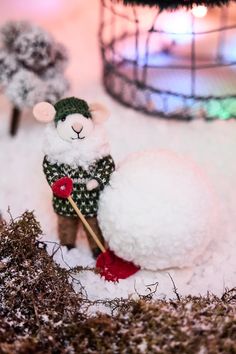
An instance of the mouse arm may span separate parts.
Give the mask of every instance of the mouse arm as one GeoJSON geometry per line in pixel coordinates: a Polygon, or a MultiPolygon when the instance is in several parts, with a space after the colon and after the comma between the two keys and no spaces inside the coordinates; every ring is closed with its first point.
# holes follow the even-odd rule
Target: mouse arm
{"type": "Polygon", "coordinates": [[[97,161],[97,166],[93,175],[93,177],[86,185],[88,190],[92,190],[93,189],[98,187],[101,189],[103,189],[105,185],[109,182],[111,174],[113,173],[115,169],[115,165],[114,161],[111,156],[112,155],[108,155],[97,161]],[[89,187],[94,186],[94,188],[89,187]]]}
{"type": "Polygon", "coordinates": [[[58,180],[63,177],[67,177],[63,174],[58,164],[54,164],[49,161],[47,157],[48,156],[45,156],[43,162],[43,170],[46,177],[47,181],[50,186],[58,180]]]}

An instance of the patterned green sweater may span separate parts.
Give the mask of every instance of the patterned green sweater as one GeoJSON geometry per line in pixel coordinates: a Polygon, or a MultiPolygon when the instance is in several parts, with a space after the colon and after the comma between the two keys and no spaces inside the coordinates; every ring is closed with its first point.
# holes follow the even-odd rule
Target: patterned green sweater
{"type": "MultiPolygon", "coordinates": [[[[115,168],[114,162],[111,156],[109,155],[98,160],[91,164],[87,170],[83,169],[80,165],[76,169],[66,164],[50,163],[46,154],[43,163],[43,169],[50,186],[57,180],[63,177],[70,177],[73,181],[73,188],[72,197],[84,216],[89,217],[93,217],[97,215],[98,203],[100,192],[109,181],[111,175],[115,168]],[[97,180],[100,186],[91,191],[87,191],[86,184],[91,179],[97,180]]],[[[67,199],[65,199],[53,196],[53,206],[56,213],[63,216],[77,216],[67,199]]]]}

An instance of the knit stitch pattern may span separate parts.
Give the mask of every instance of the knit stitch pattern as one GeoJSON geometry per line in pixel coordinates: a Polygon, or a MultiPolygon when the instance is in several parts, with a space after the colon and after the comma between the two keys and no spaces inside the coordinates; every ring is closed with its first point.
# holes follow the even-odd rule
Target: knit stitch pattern
{"type": "MultiPolygon", "coordinates": [[[[71,195],[73,199],[81,211],[84,216],[89,217],[97,216],[98,203],[100,192],[104,187],[105,185],[109,183],[110,177],[115,168],[114,162],[111,156],[109,155],[100,159],[91,164],[86,170],[80,166],[72,167],[66,164],[52,163],[49,160],[47,156],[44,157],[43,168],[45,175],[50,186],[57,180],[63,177],[70,177],[73,181],[73,191],[71,195]],[[99,187],[91,191],[87,191],[86,184],[90,179],[95,179],[99,182],[99,187]]],[[[63,216],[76,217],[76,214],[74,210],[71,206],[68,200],[53,196],[53,206],[56,213],[63,216]]]]}
{"type": "Polygon", "coordinates": [[[75,97],[71,97],[60,100],[54,106],[56,110],[56,114],[54,119],[56,124],[57,124],[59,120],[60,120],[68,115],[78,113],[82,115],[87,118],[91,118],[92,117],[87,102],[81,99],[79,99],[75,97]]]}

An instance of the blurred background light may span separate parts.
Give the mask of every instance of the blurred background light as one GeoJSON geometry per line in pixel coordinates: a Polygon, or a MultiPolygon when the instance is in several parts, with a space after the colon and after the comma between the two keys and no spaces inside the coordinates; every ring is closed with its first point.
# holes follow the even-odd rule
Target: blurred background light
{"type": "Polygon", "coordinates": [[[200,18],[201,18],[205,17],[208,11],[207,7],[205,6],[194,6],[191,11],[192,11],[192,13],[195,17],[200,18]]]}

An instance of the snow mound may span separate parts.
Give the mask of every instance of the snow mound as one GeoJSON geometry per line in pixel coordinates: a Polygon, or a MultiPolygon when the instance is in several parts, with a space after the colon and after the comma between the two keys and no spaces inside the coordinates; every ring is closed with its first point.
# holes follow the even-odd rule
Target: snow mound
{"type": "Polygon", "coordinates": [[[111,178],[110,184],[104,191],[100,199],[99,213],[98,217],[103,234],[111,249],[119,256],[126,260],[131,261],[145,269],[156,270],[177,267],[183,267],[193,265],[194,261],[202,254],[211,240],[217,233],[218,208],[214,193],[207,178],[198,166],[186,158],[177,155],[171,152],[154,150],[131,155],[119,166],[111,178]]]}

